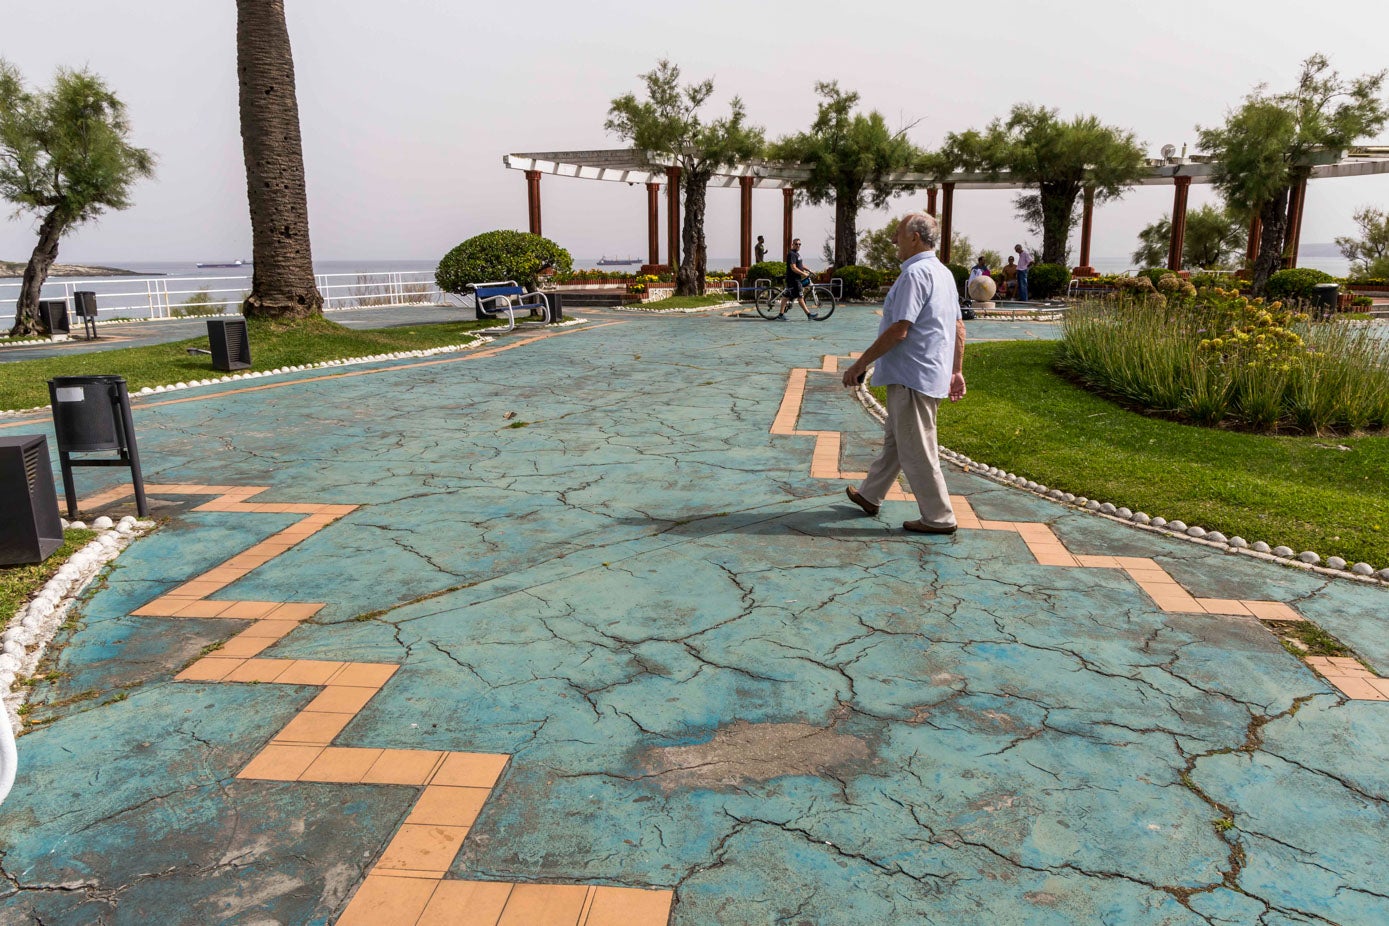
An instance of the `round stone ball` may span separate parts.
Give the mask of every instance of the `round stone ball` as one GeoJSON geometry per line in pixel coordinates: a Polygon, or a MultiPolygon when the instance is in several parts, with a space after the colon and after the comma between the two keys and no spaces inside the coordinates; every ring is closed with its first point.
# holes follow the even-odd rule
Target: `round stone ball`
{"type": "Polygon", "coordinates": [[[991,277],[981,275],[968,284],[968,295],[971,300],[977,302],[987,302],[993,300],[997,290],[996,284],[991,277]]]}

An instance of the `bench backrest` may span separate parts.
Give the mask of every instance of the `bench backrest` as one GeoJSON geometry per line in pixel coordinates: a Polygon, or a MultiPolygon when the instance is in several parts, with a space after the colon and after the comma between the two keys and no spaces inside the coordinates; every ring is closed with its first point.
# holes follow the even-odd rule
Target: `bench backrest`
{"type": "Polygon", "coordinates": [[[472,287],[472,291],[478,299],[489,299],[501,296],[519,296],[525,294],[525,290],[519,285],[494,284],[488,285],[484,284],[472,287]]]}

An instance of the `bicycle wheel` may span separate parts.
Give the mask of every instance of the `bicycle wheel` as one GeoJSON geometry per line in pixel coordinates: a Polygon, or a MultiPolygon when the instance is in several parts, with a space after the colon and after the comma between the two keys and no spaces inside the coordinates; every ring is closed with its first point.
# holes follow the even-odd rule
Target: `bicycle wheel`
{"type": "Polygon", "coordinates": [[[765,319],[774,319],[778,313],[777,304],[778,294],[771,288],[757,289],[755,300],[756,311],[765,319]]]}
{"type": "Polygon", "coordinates": [[[832,315],[837,306],[837,302],[830,291],[817,286],[809,289],[806,295],[807,307],[811,309],[813,320],[824,321],[832,315]]]}

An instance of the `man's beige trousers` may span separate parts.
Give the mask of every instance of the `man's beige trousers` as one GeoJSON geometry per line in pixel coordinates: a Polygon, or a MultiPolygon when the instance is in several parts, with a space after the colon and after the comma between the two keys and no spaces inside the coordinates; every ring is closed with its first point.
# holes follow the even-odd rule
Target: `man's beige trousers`
{"type": "Polygon", "coordinates": [[[927,396],[901,385],[887,385],[887,416],[883,450],[871,466],[860,490],[861,496],[874,504],[881,504],[899,473],[905,473],[908,484],[918,503],[921,520],[931,527],[948,527],[957,524],[945,481],[939,465],[936,420],[939,399],[927,396]]]}

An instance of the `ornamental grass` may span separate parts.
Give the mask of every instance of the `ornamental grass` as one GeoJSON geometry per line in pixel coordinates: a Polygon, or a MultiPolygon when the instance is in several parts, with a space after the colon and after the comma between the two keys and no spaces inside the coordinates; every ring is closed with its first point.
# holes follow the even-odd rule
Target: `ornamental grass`
{"type": "Polygon", "coordinates": [[[1095,392],[1140,410],[1195,424],[1248,430],[1262,433],[1349,434],[1389,429],[1389,339],[1378,338],[1368,325],[1334,320],[1314,321],[1291,305],[1246,297],[1231,289],[1160,285],[1152,291],[1134,290],[1113,298],[1081,302],[1066,313],[1057,369],[1095,392]]]}

